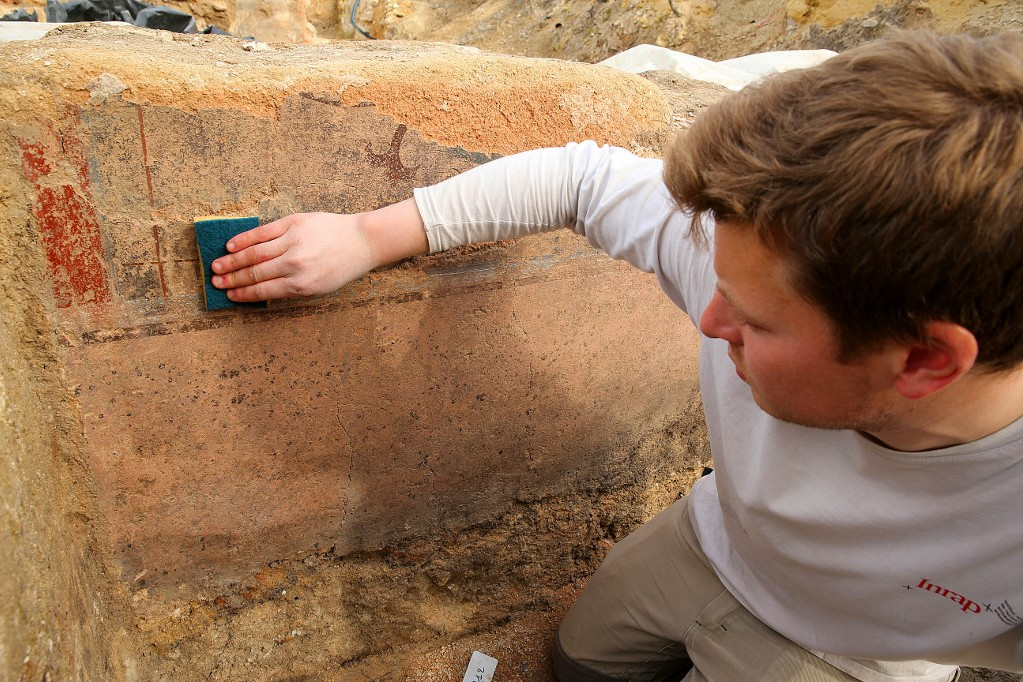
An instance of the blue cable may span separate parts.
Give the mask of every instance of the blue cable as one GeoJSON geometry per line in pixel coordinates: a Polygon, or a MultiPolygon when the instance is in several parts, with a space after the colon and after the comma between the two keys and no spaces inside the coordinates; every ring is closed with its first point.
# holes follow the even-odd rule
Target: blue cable
{"type": "Polygon", "coordinates": [[[354,29],[359,33],[368,39],[375,40],[375,38],[369,34],[367,32],[357,25],[355,18],[356,10],[361,0],[355,0],[350,15],[350,22],[354,29]]]}

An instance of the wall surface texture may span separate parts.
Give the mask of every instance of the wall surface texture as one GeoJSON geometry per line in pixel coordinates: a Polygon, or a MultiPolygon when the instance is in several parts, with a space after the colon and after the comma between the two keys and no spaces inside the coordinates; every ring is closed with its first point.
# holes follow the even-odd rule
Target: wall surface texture
{"type": "MultiPolygon", "coordinates": [[[[672,480],[698,459],[666,458],[661,441],[698,428],[694,337],[649,276],[612,261],[566,231],[409,261],[365,277],[332,296],[207,313],[191,220],[195,216],[256,214],[267,220],[300,210],[352,212],[374,208],[499,155],[587,138],[657,154],[671,115],[654,85],[599,67],[488,55],[469,48],[386,43],[245,50],[238,40],[81,24],[36,42],[5,44],[1,74],[0,323],[0,433],[4,446],[1,570],[19,578],[1,600],[0,663],[3,671],[76,670],[86,678],[129,678],[154,646],[162,656],[215,621],[226,627],[241,607],[229,597],[274,563],[321,557],[365,557],[489,527],[521,508],[561,497],[672,480]],[[189,605],[187,624],[144,610],[153,604],[189,605]]],[[[544,572],[543,557],[506,556],[487,570],[544,572]]],[[[547,528],[569,544],[581,526],[547,528]]]]}

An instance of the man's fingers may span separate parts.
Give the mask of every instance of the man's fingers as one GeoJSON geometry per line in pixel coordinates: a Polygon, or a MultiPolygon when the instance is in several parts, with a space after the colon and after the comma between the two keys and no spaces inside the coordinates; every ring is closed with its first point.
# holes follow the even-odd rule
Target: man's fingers
{"type": "Polygon", "coordinates": [[[262,244],[270,245],[287,232],[293,221],[293,215],[281,219],[252,229],[232,237],[227,244],[227,250],[231,253],[213,261],[211,265],[214,272],[223,273],[230,272],[279,255],[280,246],[270,249],[259,249],[262,244]]]}
{"type": "Polygon", "coordinates": [[[255,244],[272,240],[278,238],[288,230],[295,219],[295,215],[290,215],[239,234],[229,240],[227,244],[228,251],[235,253],[255,244]]]}
{"type": "Polygon", "coordinates": [[[285,298],[289,296],[288,284],[286,278],[281,277],[259,282],[252,285],[228,290],[226,294],[231,301],[238,302],[254,302],[285,298]]]}
{"type": "MultiPolygon", "coordinates": [[[[285,276],[289,274],[283,260],[277,257],[279,253],[264,260],[260,260],[253,264],[223,275],[214,275],[212,282],[216,287],[223,289],[230,289],[250,286],[262,282],[285,276]]],[[[281,248],[279,252],[283,253],[286,249],[281,248]]]]}
{"type": "MultiPolygon", "coordinates": [[[[214,261],[212,267],[213,271],[228,278],[244,269],[275,259],[287,251],[288,245],[286,239],[275,239],[271,241],[256,244],[238,253],[230,254],[214,261]]],[[[252,283],[240,280],[241,286],[252,283]]]]}

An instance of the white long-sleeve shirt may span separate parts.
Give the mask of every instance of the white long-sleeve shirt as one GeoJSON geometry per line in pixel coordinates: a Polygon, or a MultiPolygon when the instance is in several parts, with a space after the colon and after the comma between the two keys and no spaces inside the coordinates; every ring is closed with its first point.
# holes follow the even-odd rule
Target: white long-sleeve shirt
{"type": "MultiPolygon", "coordinates": [[[[716,472],[695,484],[689,503],[696,533],[719,578],[739,601],[773,629],[862,680],[947,680],[950,668],[938,665],[877,663],[910,659],[1023,671],[1023,419],[976,442],[927,452],[907,453],[887,449],[854,431],[813,429],[783,422],[763,412],[735,373],[724,340],[702,338],[700,368],[701,386],[716,472]]],[[[638,158],[624,150],[586,143],[510,156],[415,193],[433,252],[468,243],[504,239],[568,225],[599,249],[656,275],[665,293],[697,323],[715,288],[712,255],[687,238],[688,217],[676,208],[663,183],[661,161],[638,158]]]]}

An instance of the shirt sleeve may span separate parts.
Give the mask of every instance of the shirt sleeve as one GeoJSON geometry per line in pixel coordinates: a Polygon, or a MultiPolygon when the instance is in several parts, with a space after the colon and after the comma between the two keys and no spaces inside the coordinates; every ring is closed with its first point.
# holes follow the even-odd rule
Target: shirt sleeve
{"type": "Polygon", "coordinates": [[[640,158],[623,149],[587,142],[559,148],[540,149],[499,159],[428,188],[415,189],[414,196],[425,223],[431,253],[471,243],[501,240],[566,227],[586,237],[590,244],[645,271],[655,273],[663,290],[676,305],[688,312],[695,321],[711,294],[714,282],[711,254],[688,237],[690,216],[680,211],[670,196],[662,179],[662,161],[640,158]]]}

